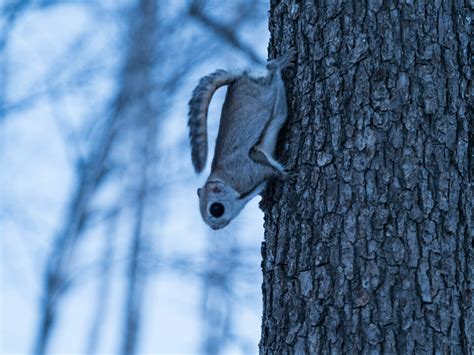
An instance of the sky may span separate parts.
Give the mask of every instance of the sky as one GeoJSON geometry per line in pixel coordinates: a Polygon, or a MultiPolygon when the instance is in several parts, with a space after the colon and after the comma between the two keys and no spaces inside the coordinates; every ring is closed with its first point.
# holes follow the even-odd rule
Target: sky
{"type": "MultiPolygon", "coordinates": [[[[87,151],[87,142],[80,135],[88,126],[87,118],[97,114],[114,94],[119,65],[120,39],[123,29],[111,14],[119,13],[125,2],[100,2],[105,12],[98,12],[80,3],[65,4],[44,10],[31,10],[21,17],[11,31],[3,59],[5,78],[5,107],[28,99],[26,108],[8,111],[0,120],[0,266],[1,296],[0,354],[25,354],[31,352],[38,320],[38,309],[42,285],[42,275],[52,242],[65,215],[67,201],[75,182],[74,157],[87,151]],[[91,32],[86,44],[80,41],[82,35],[91,32]]],[[[202,336],[201,301],[203,285],[200,277],[166,261],[177,256],[206,264],[205,253],[216,243],[235,243],[245,251],[244,262],[249,266],[245,275],[235,275],[235,331],[256,353],[260,334],[261,294],[260,246],[263,239],[263,216],[258,207],[259,197],[250,202],[238,218],[222,232],[210,231],[201,220],[195,190],[205,182],[208,172],[196,177],[191,167],[189,149],[178,150],[174,157],[176,164],[184,166],[184,177],[166,185],[160,197],[163,208],[153,222],[155,234],[160,236],[150,242],[151,264],[146,288],[138,353],[198,353],[202,336]]],[[[49,348],[50,353],[84,353],[91,321],[97,302],[98,266],[107,231],[100,227],[90,231],[71,262],[81,278],[60,304],[60,317],[49,348]]],[[[100,353],[117,353],[122,330],[126,258],[128,247],[127,232],[131,224],[125,213],[113,235],[114,261],[101,341],[98,349],[100,353]]],[[[243,56],[229,50],[224,53],[214,53],[205,63],[194,70],[178,93],[165,123],[167,134],[163,140],[165,147],[179,146],[187,138],[186,105],[190,92],[200,77],[218,68],[244,67],[248,64],[243,56]]],[[[240,35],[265,59],[268,36],[266,22],[242,28],[240,35]]],[[[216,134],[220,107],[225,93],[223,89],[215,95],[209,112],[211,151],[216,134]]],[[[241,353],[242,349],[234,344],[226,348],[226,353],[241,353]]],[[[99,199],[108,199],[106,190],[99,199]]]]}

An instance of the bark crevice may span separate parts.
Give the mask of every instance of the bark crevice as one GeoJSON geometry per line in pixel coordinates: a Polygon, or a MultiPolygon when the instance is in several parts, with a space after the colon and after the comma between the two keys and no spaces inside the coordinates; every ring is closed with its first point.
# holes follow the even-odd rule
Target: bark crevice
{"type": "Polygon", "coordinates": [[[284,73],[288,93],[289,121],[282,134],[279,155],[298,176],[294,181],[271,183],[260,206],[265,211],[265,241],[262,245],[263,295],[264,309],[260,353],[302,353],[353,352],[416,353],[420,352],[473,353],[473,257],[472,180],[473,176],[472,39],[472,6],[465,1],[395,3],[371,2],[330,2],[317,5],[309,1],[275,1],[271,2],[269,55],[273,59],[291,47],[298,51],[297,65],[284,73]]]}

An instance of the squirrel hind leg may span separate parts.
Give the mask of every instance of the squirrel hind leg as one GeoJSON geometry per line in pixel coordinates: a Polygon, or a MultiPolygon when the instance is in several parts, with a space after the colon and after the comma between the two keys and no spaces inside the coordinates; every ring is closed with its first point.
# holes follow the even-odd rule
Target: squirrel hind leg
{"type": "Polygon", "coordinates": [[[263,150],[262,150],[260,145],[256,145],[250,150],[249,154],[250,158],[257,163],[271,167],[281,173],[283,173],[286,171],[284,165],[279,162],[267,152],[263,150]]]}
{"type": "Polygon", "coordinates": [[[286,171],[282,164],[277,161],[274,157],[279,133],[287,118],[287,106],[283,83],[279,81],[277,88],[276,97],[271,117],[269,119],[262,133],[260,140],[254,145],[250,151],[250,158],[257,162],[271,167],[280,172],[286,171]]]}
{"type": "Polygon", "coordinates": [[[281,113],[272,119],[270,121],[265,129],[259,142],[251,148],[249,155],[251,159],[260,164],[268,166],[274,169],[279,174],[284,174],[286,170],[283,164],[278,161],[274,156],[276,148],[279,132],[286,119],[286,110],[283,110],[281,113]]]}
{"type": "Polygon", "coordinates": [[[297,175],[297,174],[286,169],[284,165],[278,161],[268,153],[260,149],[261,148],[257,145],[250,150],[249,155],[252,160],[260,164],[270,167],[274,172],[273,176],[284,181],[293,180],[297,175]]]}

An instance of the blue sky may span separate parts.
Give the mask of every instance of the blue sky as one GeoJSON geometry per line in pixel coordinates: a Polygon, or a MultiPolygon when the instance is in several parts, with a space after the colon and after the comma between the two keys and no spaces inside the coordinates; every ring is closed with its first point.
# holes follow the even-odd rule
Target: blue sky
{"type": "MultiPolygon", "coordinates": [[[[42,286],[42,274],[54,235],[61,225],[69,195],[75,182],[74,159],[87,151],[89,142],[83,132],[91,125],[90,118],[99,115],[115,92],[117,75],[120,65],[122,25],[115,15],[123,10],[125,2],[100,2],[103,13],[81,3],[65,4],[42,10],[30,10],[20,18],[11,32],[3,60],[6,73],[5,107],[29,99],[26,108],[7,111],[0,124],[0,156],[1,310],[0,350],[2,354],[27,353],[31,351],[38,319],[38,305],[42,286]],[[87,38],[87,43],[81,42],[81,37],[87,38]]],[[[166,184],[160,197],[160,210],[152,224],[158,237],[150,241],[149,250],[153,261],[146,286],[143,323],[138,353],[197,353],[202,336],[200,308],[202,285],[199,275],[184,272],[168,261],[182,256],[200,265],[206,263],[205,253],[215,240],[235,242],[246,251],[244,261],[249,266],[245,275],[235,275],[235,332],[256,349],[260,334],[261,296],[260,244],[263,238],[263,218],[256,198],[245,209],[239,218],[223,231],[211,233],[200,218],[195,190],[205,182],[206,173],[196,176],[191,168],[189,150],[179,148],[186,139],[186,103],[193,87],[201,76],[218,68],[244,67],[248,64],[243,56],[222,45],[223,53],[216,52],[194,70],[177,94],[167,116],[162,149],[171,152],[168,160],[183,168],[179,178],[166,184]]],[[[81,278],[64,298],[50,348],[51,353],[83,353],[97,299],[98,265],[107,232],[105,226],[90,229],[71,261],[71,267],[81,278]]],[[[121,334],[124,280],[130,221],[125,211],[113,235],[114,254],[110,293],[99,351],[106,353],[117,353],[121,334]]],[[[239,35],[265,58],[268,36],[265,20],[257,25],[243,27],[239,35]]],[[[216,94],[209,113],[211,152],[216,133],[220,107],[225,91],[216,94]]],[[[115,194],[116,185],[101,190],[96,202],[99,207],[115,194]]],[[[234,344],[225,349],[227,353],[239,353],[243,349],[234,344]]],[[[217,2],[211,2],[215,7],[222,6],[217,2]]]]}

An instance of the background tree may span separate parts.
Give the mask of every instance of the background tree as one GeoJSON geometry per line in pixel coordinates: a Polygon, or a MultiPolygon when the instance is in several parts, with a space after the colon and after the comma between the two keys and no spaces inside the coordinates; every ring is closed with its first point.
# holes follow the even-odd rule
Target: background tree
{"type": "Polygon", "coordinates": [[[287,129],[283,134],[281,154],[288,167],[298,173],[296,181],[272,183],[262,203],[265,214],[265,241],[262,246],[264,279],[263,290],[264,309],[260,353],[352,353],[356,351],[388,353],[472,353],[474,349],[473,280],[473,137],[472,30],[473,4],[467,1],[364,2],[272,0],[270,14],[270,57],[274,58],[292,47],[298,50],[297,65],[286,72],[290,113],[287,129]]]}
{"type": "MultiPolygon", "coordinates": [[[[220,233],[208,233],[200,218],[195,191],[199,183],[189,160],[186,111],[190,93],[200,77],[219,67],[241,67],[264,62],[264,47],[268,40],[266,25],[267,1],[239,0],[235,1],[197,0],[176,1],[158,0],[109,1],[43,0],[28,1],[6,0],[0,6],[0,167],[0,198],[1,353],[33,352],[38,354],[53,352],[115,353],[158,352],[239,351],[245,354],[256,349],[260,311],[258,259],[258,237],[263,230],[255,219],[220,233]]],[[[209,121],[211,136],[218,123],[218,118],[209,121]]],[[[223,97],[222,92],[216,95],[215,106],[223,97]]],[[[256,203],[246,211],[256,213],[256,203]]]]}

